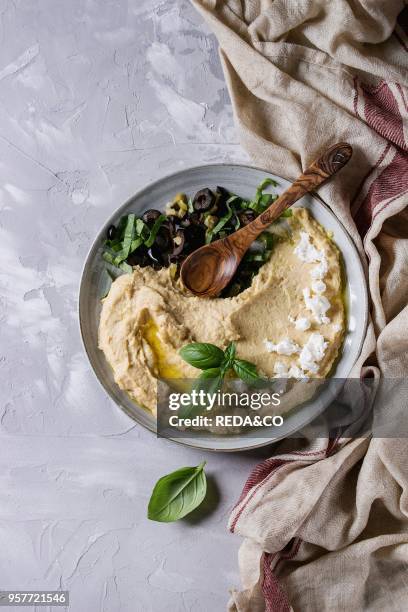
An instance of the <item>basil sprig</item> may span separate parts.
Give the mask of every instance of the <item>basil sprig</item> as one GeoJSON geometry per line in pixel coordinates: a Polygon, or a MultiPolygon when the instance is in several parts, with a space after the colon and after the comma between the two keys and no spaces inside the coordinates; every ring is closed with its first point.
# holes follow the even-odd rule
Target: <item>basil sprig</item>
{"type": "Polygon", "coordinates": [[[153,490],[148,506],[148,519],[160,522],[172,522],[181,519],[192,511],[201,504],[205,497],[207,489],[207,483],[204,469],[205,461],[195,467],[184,467],[164,476],[158,480],[153,490]]]}
{"type": "Polygon", "coordinates": [[[248,384],[253,384],[263,379],[257,372],[256,365],[250,362],[236,358],[236,346],[232,341],[224,351],[215,345],[210,343],[200,343],[194,342],[185,346],[180,349],[179,353],[183,360],[194,367],[203,370],[199,378],[200,380],[209,379],[217,380],[219,386],[226,374],[232,369],[238,377],[248,384]]]}

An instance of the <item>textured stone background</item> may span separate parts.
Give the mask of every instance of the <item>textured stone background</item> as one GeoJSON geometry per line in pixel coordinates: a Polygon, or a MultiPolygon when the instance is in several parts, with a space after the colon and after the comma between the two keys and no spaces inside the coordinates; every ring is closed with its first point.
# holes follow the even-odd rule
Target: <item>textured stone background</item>
{"type": "Polygon", "coordinates": [[[138,189],[165,174],[191,165],[219,161],[247,161],[234,134],[231,108],[221,72],[216,42],[187,0],[1,0],[0,5],[0,163],[1,181],[0,220],[0,373],[0,589],[70,589],[72,612],[216,611],[225,609],[229,587],[238,585],[236,552],[240,539],[228,534],[225,526],[228,514],[256,457],[252,455],[207,455],[160,440],[138,427],[112,404],[93,376],[80,343],[77,314],[77,294],[82,264],[93,237],[111,211],[138,189]],[[146,520],[146,505],[156,478],[181,465],[195,465],[205,457],[215,481],[207,513],[173,525],[155,524],[146,520]]]}

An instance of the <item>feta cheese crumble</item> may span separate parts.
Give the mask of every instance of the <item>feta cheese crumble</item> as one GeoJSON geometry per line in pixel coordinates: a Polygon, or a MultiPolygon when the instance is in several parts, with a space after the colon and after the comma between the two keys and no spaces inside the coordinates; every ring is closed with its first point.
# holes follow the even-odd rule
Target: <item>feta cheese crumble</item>
{"type": "Polygon", "coordinates": [[[311,275],[314,280],[322,280],[328,271],[328,265],[325,253],[323,250],[319,250],[310,242],[310,235],[306,232],[300,232],[300,240],[294,250],[295,255],[305,263],[315,263],[319,264],[311,270],[311,275]]]}
{"type": "Polygon", "coordinates": [[[288,376],[289,378],[304,379],[308,378],[304,371],[296,365],[292,365],[289,370],[288,372],[288,376]]]}
{"type": "Polygon", "coordinates": [[[301,370],[298,366],[292,365],[289,369],[281,362],[276,362],[274,368],[274,372],[278,377],[283,378],[296,378],[298,379],[303,378],[307,378],[305,372],[301,370]]]}
{"type": "Polygon", "coordinates": [[[302,290],[305,303],[307,309],[311,311],[316,321],[320,324],[326,324],[330,322],[330,319],[326,316],[326,312],[330,309],[330,303],[326,297],[322,295],[314,295],[312,296],[309,287],[302,290]]]}
{"type": "Polygon", "coordinates": [[[312,269],[310,273],[313,279],[317,280],[321,280],[324,278],[328,271],[328,265],[326,257],[322,251],[322,257],[318,265],[317,265],[312,269]]]}
{"type": "Polygon", "coordinates": [[[275,363],[274,368],[274,372],[278,377],[287,378],[288,376],[288,371],[286,367],[286,365],[279,361],[275,363]]]}
{"type": "Polygon", "coordinates": [[[280,361],[277,361],[274,366],[274,372],[277,377],[284,378],[294,378],[298,379],[307,377],[306,373],[317,374],[319,369],[319,364],[324,357],[328,344],[321,333],[315,332],[311,333],[306,343],[300,350],[298,365],[292,365],[288,368],[285,364],[280,361]]]}
{"type": "Polygon", "coordinates": [[[289,338],[285,338],[276,344],[266,339],[265,338],[264,342],[267,352],[275,352],[281,355],[285,355],[289,356],[295,353],[299,353],[300,347],[294,342],[289,338]]]}
{"type": "Polygon", "coordinates": [[[299,358],[300,367],[305,371],[315,374],[319,371],[319,363],[323,358],[328,344],[320,333],[315,332],[311,334],[307,342],[302,349],[299,358]]]}
{"type": "Polygon", "coordinates": [[[306,263],[312,263],[320,261],[322,252],[318,250],[315,246],[311,244],[310,239],[310,235],[306,232],[300,232],[300,240],[294,250],[294,252],[297,256],[301,260],[306,263]]]}
{"type": "Polygon", "coordinates": [[[295,326],[297,330],[301,331],[305,331],[309,329],[311,325],[310,321],[308,318],[304,317],[299,317],[295,322],[295,326]]]}
{"type": "Polygon", "coordinates": [[[314,293],[320,294],[324,293],[326,289],[326,285],[323,281],[319,280],[314,280],[316,281],[313,281],[311,286],[314,293]]]}
{"type": "Polygon", "coordinates": [[[296,319],[290,315],[289,314],[288,319],[289,321],[294,324],[296,329],[300,331],[305,331],[310,328],[311,324],[309,319],[306,317],[299,317],[296,319]]]}

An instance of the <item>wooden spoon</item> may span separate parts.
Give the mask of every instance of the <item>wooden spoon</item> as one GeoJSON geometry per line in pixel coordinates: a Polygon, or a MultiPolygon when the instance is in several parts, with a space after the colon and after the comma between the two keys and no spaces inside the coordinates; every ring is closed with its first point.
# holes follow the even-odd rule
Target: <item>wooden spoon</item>
{"type": "Polygon", "coordinates": [[[218,295],[229,283],[244,255],[257,236],[279,217],[283,211],[289,207],[307,193],[315,189],[346,165],[352,155],[352,146],[346,143],[338,143],[330,148],[307,168],[289,188],[265,211],[249,224],[229,236],[199,248],[187,257],[181,268],[181,278],[184,285],[195,295],[203,297],[213,297],[218,295]]]}

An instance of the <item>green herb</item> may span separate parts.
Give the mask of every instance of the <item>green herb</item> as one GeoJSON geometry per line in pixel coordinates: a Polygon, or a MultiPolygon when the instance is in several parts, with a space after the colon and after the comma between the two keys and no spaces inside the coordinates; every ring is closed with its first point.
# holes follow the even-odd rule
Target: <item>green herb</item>
{"type": "Polygon", "coordinates": [[[240,204],[240,209],[243,210],[247,210],[249,208],[251,201],[249,201],[241,199],[240,204]]]}
{"type": "Polygon", "coordinates": [[[225,350],[224,353],[224,360],[229,364],[233,362],[235,357],[236,352],[236,348],[235,343],[231,342],[225,350]]]}
{"type": "Polygon", "coordinates": [[[159,479],[154,488],[148,506],[148,519],[161,522],[172,522],[180,519],[187,515],[201,504],[205,497],[207,488],[206,476],[204,471],[205,461],[195,467],[183,467],[159,479]]]}
{"type": "Polygon", "coordinates": [[[105,268],[102,271],[101,278],[100,295],[100,299],[102,299],[106,297],[109,292],[111,286],[114,279],[113,275],[110,271],[105,268]]]}
{"type": "Polygon", "coordinates": [[[152,246],[159,230],[164,221],[165,221],[166,217],[165,215],[160,215],[156,220],[153,225],[152,229],[151,229],[149,238],[145,241],[145,246],[149,248],[152,246]]]}
{"type": "Polygon", "coordinates": [[[255,364],[235,358],[236,348],[234,343],[230,343],[224,352],[218,347],[209,343],[192,343],[183,347],[179,352],[180,356],[189,364],[202,370],[203,371],[198,380],[214,379],[217,383],[217,388],[219,388],[227,372],[233,369],[238,376],[248,384],[252,384],[262,379],[257,372],[255,364]]]}
{"type": "Polygon", "coordinates": [[[232,207],[232,203],[241,199],[237,196],[233,195],[226,202],[226,206],[228,211],[218,222],[213,229],[208,231],[206,237],[206,242],[207,244],[211,242],[214,236],[218,234],[230,220],[235,213],[232,207]]]}
{"type": "Polygon", "coordinates": [[[228,222],[231,218],[233,214],[231,207],[227,204],[228,209],[228,213],[220,219],[213,229],[208,231],[206,237],[206,242],[207,244],[211,242],[214,236],[219,233],[228,222]]]}
{"type": "Polygon", "coordinates": [[[275,187],[277,186],[277,182],[270,178],[266,178],[261,182],[256,191],[254,200],[249,203],[248,207],[253,210],[258,214],[264,212],[272,202],[277,199],[278,195],[266,194],[262,193],[267,187],[271,185],[275,187]]]}
{"type": "Polygon", "coordinates": [[[258,238],[258,239],[264,246],[264,248],[268,249],[272,249],[274,242],[274,238],[272,234],[267,231],[263,232],[262,232],[258,238]]]}
{"type": "Polygon", "coordinates": [[[269,186],[277,187],[278,183],[273,179],[269,178],[265,178],[260,184],[257,189],[256,192],[256,197],[262,195],[263,191],[269,186]]]}
{"type": "Polygon", "coordinates": [[[129,255],[134,252],[137,248],[143,244],[143,240],[140,236],[132,241],[131,246],[129,251],[129,255]]]}
{"type": "Polygon", "coordinates": [[[250,384],[255,383],[260,380],[260,376],[258,375],[256,367],[253,363],[243,360],[238,359],[234,359],[233,368],[238,377],[242,379],[245,383],[250,384]]]}
{"type": "Polygon", "coordinates": [[[285,210],[281,213],[280,218],[288,218],[293,216],[293,212],[291,208],[285,210]]]}
{"type": "Polygon", "coordinates": [[[257,262],[264,263],[269,259],[270,251],[266,250],[264,252],[260,253],[248,253],[248,254],[245,259],[245,262],[257,262]]]}
{"type": "MultiPolygon", "coordinates": [[[[203,370],[198,378],[194,383],[190,391],[198,391],[196,392],[204,391],[207,393],[213,394],[220,390],[222,386],[224,375],[223,371],[219,368],[210,368],[203,370]]],[[[202,413],[203,409],[206,409],[206,404],[196,405],[191,403],[183,406],[179,411],[180,418],[193,417],[202,413]]]]}
{"type": "Polygon", "coordinates": [[[221,349],[214,345],[209,343],[191,343],[181,348],[179,353],[182,359],[194,367],[204,370],[220,367],[224,359],[224,353],[221,349]]]}
{"type": "Polygon", "coordinates": [[[221,369],[222,368],[219,367],[215,368],[209,368],[202,371],[199,377],[201,380],[214,379],[218,378],[221,373],[221,369]]]}
{"type": "Polygon", "coordinates": [[[138,218],[132,213],[121,218],[116,231],[116,237],[112,240],[105,241],[105,250],[103,255],[104,260],[113,265],[127,272],[131,272],[132,268],[125,262],[129,255],[142,245],[145,245],[148,249],[152,246],[159,230],[166,218],[165,215],[160,215],[154,223],[150,230],[148,226],[142,219],[138,218]]]}
{"type": "Polygon", "coordinates": [[[135,214],[129,214],[127,218],[126,225],[124,230],[124,234],[123,238],[122,247],[120,251],[116,253],[113,261],[114,265],[118,265],[128,257],[134,236],[135,226],[135,214]]]}
{"type": "Polygon", "coordinates": [[[222,386],[224,376],[223,371],[219,368],[212,368],[203,371],[200,375],[196,387],[198,391],[203,388],[202,381],[207,381],[204,385],[206,393],[214,393],[218,391],[222,386]]]}
{"type": "Polygon", "coordinates": [[[108,263],[113,264],[114,260],[114,255],[108,250],[104,252],[102,256],[104,260],[108,263]]]}
{"type": "Polygon", "coordinates": [[[125,262],[122,262],[118,267],[126,273],[130,273],[131,274],[133,270],[131,266],[125,262]]]}

